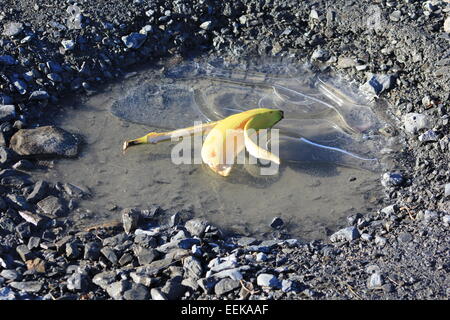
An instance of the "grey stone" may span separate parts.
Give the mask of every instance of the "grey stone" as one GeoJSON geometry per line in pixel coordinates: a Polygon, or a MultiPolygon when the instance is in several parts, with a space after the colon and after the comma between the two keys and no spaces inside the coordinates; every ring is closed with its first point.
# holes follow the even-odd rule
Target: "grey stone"
{"type": "Polygon", "coordinates": [[[42,240],[38,237],[30,237],[28,242],[27,247],[31,250],[39,248],[41,241],[42,240]]]}
{"type": "Polygon", "coordinates": [[[78,154],[79,142],[72,134],[62,129],[52,126],[44,126],[33,129],[21,129],[13,135],[10,142],[10,146],[14,151],[20,155],[37,156],[52,156],[73,157],[78,154]]]}
{"type": "Polygon", "coordinates": [[[200,27],[201,29],[206,30],[208,31],[212,29],[213,25],[212,21],[206,21],[204,22],[200,25],[200,27]]]}
{"type": "Polygon", "coordinates": [[[200,279],[203,273],[203,268],[201,262],[196,258],[191,256],[187,256],[183,261],[183,268],[187,277],[197,280],[200,279]]]}
{"type": "Polygon", "coordinates": [[[68,243],[67,243],[65,247],[66,248],[65,253],[66,257],[70,259],[77,259],[81,254],[80,250],[78,246],[78,242],[77,241],[73,241],[68,243]]]}
{"type": "Polygon", "coordinates": [[[215,294],[219,296],[234,290],[240,287],[240,281],[234,280],[228,278],[224,278],[217,283],[214,288],[215,294]]]}
{"type": "Polygon", "coordinates": [[[166,284],[161,288],[161,292],[164,293],[169,300],[177,300],[181,298],[184,294],[186,292],[187,288],[181,284],[179,280],[173,279],[171,279],[166,282],[166,284]]]}
{"type": "Polygon", "coordinates": [[[122,300],[123,298],[123,294],[130,286],[129,282],[125,280],[121,280],[121,281],[114,282],[110,284],[106,287],[106,291],[109,295],[109,296],[115,300],[122,300]]]}
{"type": "Polygon", "coordinates": [[[439,136],[436,131],[432,130],[427,130],[427,131],[420,135],[419,137],[419,141],[424,142],[435,142],[439,140],[439,136]]]}
{"type": "Polygon", "coordinates": [[[131,278],[135,283],[145,285],[143,286],[150,287],[157,283],[157,279],[143,272],[131,272],[130,275],[131,278]]]}
{"type": "Polygon", "coordinates": [[[450,226],[450,215],[444,215],[442,219],[443,224],[446,226],[450,226]]]}
{"type": "Polygon", "coordinates": [[[67,279],[67,286],[68,290],[72,291],[85,292],[88,290],[90,282],[88,277],[84,274],[83,273],[75,272],[67,279]]]}
{"type": "Polygon", "coordinates": [[[27,84],[23,81],[19,79],[18,79],[14,81],[13,84],[17,90],[21,95],[24,95],[27,91],[27,84]]]}
{"type": "Polygon", "coordinates": [[[23,24],[19,22],[9,22],[4,25],[3,35],[11,37],[20,34],[23,30],[23,24]]]}
{"type": "Polygon", "coordinates": [[[126,300],[148,300],[150,296],[150,292],[149,291],[144,285],[133,283],[130,289],[126,290],[123,294],[123,298],[126,300]]]}
{"type": "Polygon", "coordinates": [[[100,255],[100,246],[98,243],[94,242],[88,242],[90,243],[86,243],[84,247],[84,257],[82,257],[86,260],[90,260],[94,261],[98,259],[100,255]]]}
{"type": "Polygon", "coordinates": [[[204,234],[205,230],[208,225],[208,221],[201,219],[191,219],[185,223],[185,227],[188,232],[193,236],[202,237],[204,234]]]}
{"type": "Polygon", "coordinates": [[[18,290],[30,293],[36,293],[40,291],[41,291],[43,284],[37,281],[24,281],[22,282],[11,282],[9,285],[14,288],[18,290]]]}
{"type": "Polygon", "coordinates": [[[0,301],[5,300],[15,300],[17,299],[15,294],[11,289],[7,287],[2,287],[4,288],[0,288],[0,301]]]}
{"type": "Polygon", "coordinates": [[[237,243],[239,246],[243,246],[243,247],[256,244],[258,242],[257,239],[256,239],[252,237],[242,237],[238,239],[237,243]]]}
{"type": "Polygon", "coordinates": [[[346,241],[350,242],[360,237],[360,234],[357,228],[353,226],[351,226],[339,230],[330,236],[330,241],[334,242],[341,241],[346,241]]]}
{"type": "Polygon", "coordinates": [[[428,223],[435,221],[437,221],[438,217],[438,213],[434,211],[429,210],[425,210],[424,217],[424,221],[428,223]]]}
{"type": "Polygon", "coordinates": [[[215,277],[206,277],[208,278],[203,278],[198,280],[197,282],[198,284],[203,290],[206,294],[211,294],[215,286],[218,281],[215,277]]]}
{"type": "Polygon", "coordinates": [[[69,39],[67,40],[63,40],[62,39],[61,44],[65,50],[69,51],[74,49],[76,43],[75,42],[75,41],[69,39]]]}
{"type": "Polygon", "coordinates": [[[386,245],[387,241],[388,240],[384,237],[380,236],[376,235],[378,236],[375,236],[375,244],[380,247],[384,247],[386,245]]]}
{"type": "Polygon", "coordinates": [[[35,203],[41,200],[47,195],[48,191],[48,183],[42,180],[40,180],[36,182],[32,191],[27,197],[27,201],[34,203],[35,203]]]}
{"type": "Polygon", "coordinates": [[[316,61],[315,60],[324,62],[330,58],[330,55],[328,51],[326,50],[320,49],[322,48],[318,48],[312,53],[311,58],[311,60],[314,61],[316,61]]]}
{"type": "Polygon", "coordinates": [[[430,122],[431,122],[428,116],[426,115],[421,114],[417,113],[407,113],[403,118],[403,124],[406,132],[410,134],[416,134],[419,130],[424,129],[426,129],[430,127],[430,122]]]}
{"type": "Polygon", "coordinates": [[[143,34],[134,32],[130,34],[121,38],[123,42],[127,48],[137,49],[141,47],[145,41],[147,37],[146,34],[143,34]]]}
{"type": "Polygon", "coordinates": [[[2,146],[0,146],[0,166],[3,167],[4,167],[10,164],[15,160],[16,156],[14,152],[10,149],[2,146]]]}
{"type": "Polygon", "coordinates": [[[345,69],[350,68],[356,66],[356,60],[353,58],[344,57],[340,57],[338,58],[337,67],[340,69],[345,69]]]}
{"type": "Polygon", "coordinates": [[[13,105],[0,105],[0,122],[10,121],[11,120],[15,118],[16,116],[15,106],[13,105]]]}
{"type": "Polygon", "coordinates": [[[444,196],[446,197],[450,197],[450,183],[446,183],[448,184],[445,184],[444,189],[444,196]]]}
{"type": "Polygon", "coordinates": [[[29,100],[35,100],[37,101],[42,100],[46,100],[50,98],[50,96],[47,91],[41,90],[36,90],[38,91],[33,91],[30,95],[29,100]]]}
{"type": "Polygon", "coordinates": [[[134,254],[137,258],[140,265],[144,265],[149,264],[155,260],[159,255],[157,251],[155,249],[149,248],[145,248],[137,245],[133,247],[134,254]]]}
{"type": "Polygon", "coordinates": [[[266,254],[261,252],[259,253],[257,253],[256,257],[256,261],[259,262],[263,262],[268,260],[268,258],[266,254]]]}
{"type": "Polygon", "coordinates": [[[132,233],[138,227],[139,223],[140,215],[138,211],[132,208],[127,208],[123,210],[122,211],[122,220],[124,231],[128,234],[132,233]]]}
{"type": "Polygon", "coordinates": [[[12,269],[5,269],[0,272],[0,277],[2,277],[8,280],[13,280],[11,281],[20,280],[21,276],[20,275],[16,270],[12,269]]]}
{"type": "Polygon", "coordinates": [[[375,272],[370,275],[367,281],[367,285],[368,289],[374,290],[378,289],[382,289],[382,285],[384,284],[383,278],[381,274],[377,272],[375,272]]]}
{"type": "Polygon", "coordinates": [[[405,243],[411,242],[413,240],[413,236],[408,232],[403,232],[399,234],[398,239],[400,242],[405,243]]]}
{"type": "Polygon", "coordinates": [[[194,244],[199,245],[201,240],[192,238],[186,238],[186,239],[171,241],[165,244],[158,247],[157,250],[163,253],[167,253],[173,249],[179,248],[184,249],[191,249],[194,244]]]}
{"type": "Polygon", "coordinates": [[[234,269],[229,269],[223,270],[219,272],[213,274],[214,277],[220,279],[225,278],[229,278],[235,280],[242,280],[243,278],[243,276],[241,272],[240,273],[241,268],[232,268],[234,269]]]}
{"type": "Polygon", "coordinates": [[[27,245],[23,244],[20,245],[16,247],[16,251],[24,262],[33,258],[34,256],[34,254],[28,249],[27,245]]]}
{"type": "Polygon", "coordinates": [[[391,173],[387,172],[389,173],[384,173],[381,179],[381,183],[384,187],[401,186],[404,182],[403,174],[395,172],[391,173]]]}
{"type": "Polygon", "coordinates": [[[450,33],[450,16],[446,18],[444,22],[444,30],[446,33],[450,33]]]}
{"type": "Polygon", "coordinates": [[[152,288],[150,291],[151,299],[154,300],[168,300],[167,296],[160,290],[156,288],[152,288]]]}
{"type": "Polygon", "coordinates": [[[114,250],[109,247],[105,247],[100,250],[100,251],[107,260],[108,260],[114,265],[118,263],[118,259],[116,254],[114,251],[114,250]]]}
{"type": "Polygon", "coordinates": [[[378,74],[373,75],[373,74],[369,76],[368,80],[365,84],[361,86],[361,89],[372,95],[376,96],[387,90],[391,89],[393,87],[394,83],[394,78],[392,75],[378,74]]]}
{"type": "Polygon", "coordinates": [[[257,278],[257,284],[262,287],[268,287],[272,288],[277,289],[281,288],[281,284],[277,277],[271,274],[263,273],[261,274],[259,274],[257,278]]]}
{"type": "Polygon", "coordinates": [[[51,218],[53,218],[64,215],[66,213],[67,209],[66,205],[63,203],[61,199],[54,196],[49,196],[41,200],[37,203],[38,208],[47,216],[51,218]]]}
{"type": "Polygon", "coordinates": [[[117,276],[115,271],[107,271],[96,274],[92,279],[92,282],[101,288],[105,290],[108,286],[109,285],[116,281],[117,276]]]}

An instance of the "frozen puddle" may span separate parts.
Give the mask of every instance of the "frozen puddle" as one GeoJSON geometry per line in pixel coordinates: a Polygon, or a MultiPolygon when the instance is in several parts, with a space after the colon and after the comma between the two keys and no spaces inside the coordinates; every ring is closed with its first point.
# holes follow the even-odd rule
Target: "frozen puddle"
{"type": "Polygon", "coordinates": [[[285,223],[283,230],[293,236],[309,239],[323,238],[343,224],[346,216],[353,213],[367,213],[378,200],[379,170],[381,164],[380,151],[385,142],[378,132],[380,122],[364,99],[335,81],[322,79],[303,70],[279,65],[269,65],[245,71],[221,65],[187,63],[162,71],[147,71],[88,99],[85,103],[66,110],[58,119],[58,125],[83,136],[86,143],[78,160],[57,160],[54,169],[44,175],[50,181],[68,182],[88,188],[94,196],[79,203],[79,208],[72,215],[77,226],[81,227],[119,219],[120,208],[131,207],[148,208],[154,203],[171,213],[182,210],[196,217],[203,217],[225,230],[266,238],[273,230],[268,226],[274,217],[281,217],[285,223]],[[235,165],[230,176],[225,178],[212,173],[205,165],[174,165],[171,160],[172,143],[132,147],[124,156],[121,149],[123,141],[142,136],[151,131],[162,131],[190,126],[196,121],[210,121],[222,119],[230,114],[258,107],[283,109],[286,117],[275,127],[280,129],[280,150],[281,166],[278,174],[273,176],[260,176],[257,165],[235,165]]]}

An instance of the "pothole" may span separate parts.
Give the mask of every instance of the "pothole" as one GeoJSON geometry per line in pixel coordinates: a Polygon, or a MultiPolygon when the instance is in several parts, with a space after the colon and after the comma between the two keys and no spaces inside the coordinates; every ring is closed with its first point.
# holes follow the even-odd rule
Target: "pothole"
{"type": "Polygon", "coordinates": [[[255,236],[262,239],[275,230],[269,225],[276,216],[284,221],[281,231],[304,239],[317,239],[324,238],[344,223],[344,218],[350,214],[370,212],[381,201],[380,170],[384,162],[382,149],[389,145],[389,140],[378,130],[385,125],[374,112],[377,106],[366,99],[362,93],[340,81],[309,72],[306,68],[280,64],[265,64],[249,68],[215,63],[194,63],[190,62],[160,70],[148,70],[140,72],[133,78],[91,97],[81,105],[66,109],[58,119],[58,125],[84,137],[86,144],[77,160],[58,160],[54,169],[44,174],[46,180],[67,182],[89,189],[93,197],[78,203],[78,209],[70,216],[78,228],[96,223],[120,219],[120,208],[135,207],[146,209],[156,203],[169,214],[181,211],[206,219],[226,231],[255,236]],[[213,121],[241,111],[258,107],[277,108],[285,111],[285,118],[276,126],[280,131],[280,152],[281,164],[277,175],[265,176],[258,174],[258,165],[236,165],[230,176],[225,178],[215,174],[202,164],[174,164],[171,160],[172,143],[139,146],[131,149],[123,156],[121,148],[123,141],[142,136],[151,131],[162,131],[191,126],[197,121],[213,121]]]}

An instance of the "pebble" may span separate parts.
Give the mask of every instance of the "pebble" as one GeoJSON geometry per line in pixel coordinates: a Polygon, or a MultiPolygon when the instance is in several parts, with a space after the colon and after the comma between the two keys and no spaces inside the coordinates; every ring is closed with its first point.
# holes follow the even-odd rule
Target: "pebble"
{"type": "Polygon", "coordinates": [[[263,273],[257,276],[257,285],[261,286],[262,287],[268,287],[277,289],[281,288],[281,284],[277,277],[271,274],[263,273]]]}
{"type": "Polygon", "coordinates": [[[435,142],[439,140],[439,136],[437,132],[433,130],[428,130],[419,136],[419,141],[424,142],[435,142]]]}
{"type": "Polygon", "coordinates": [[[346,241],[350,242],[360,237],[360,234],[357,228],[353,226],[351,226],[339,230],[330,236],[330,241],[335,242],[342,241],[346,241]]]}
{"type": "Polygon", "coordinates": [[[412,241],[413,240],[413,236],[408,232],[403,232],[398,236],[398,240],[403,243],[407,243],[412,241]]]}
{"type": "Polygon", "coordinates": [[[23,31],[23,24],[19,22],[12,22],[5,24],[4,27],[3,35],[6,36],[13,37],[19,34],[23,31]]]}
{"type": "Polygon", "coordinates": [[[196,258],[191,256],[187,256],[183,261],[183,267],[184,271],[187,276],[188,277],[193,279],[196,280],[200,279],[203,273],[203,268],[201,262],[196,258]]]}
{"type": "Polygon", "coordinates": [[[234,290],[240,287],[240,282],[237,280],[233,280],[228,278],[224,278],[217,282],[214,288],[214,291],[216,295],[220,296],[224,294],[234,290]]]}
{"type": "Polygon", "coordinates": [[[203,236],[207,226],[208,226],[208,222],[206,220],[200,219],[191,219],[186,222],[185,225],[186,230],[194,237],[197,236],[197,237],[201,237],[203,236]]]}
{"type": "Polygon", "coordinates": [[[37,203],[38,208],[42,211],[42,213],[51,218],[53,218],[64,215],[66,213],[67,209],[66,207],[60,198],[53,196],[49,196],[41,200],[37,203]]]}
{"type": "Polygon", "coordinates": [[[444,30],[446,33],[450,33],[450,16],[446,18],[444,22],[444,30]]]}
{"type": "Polygon", "coordinates": [[[274,228],[275,229],[282,229],[280,228],[284,225],[284,221],[279,217],[275,217],[272,221],[270,225],[270,227],[274,228]]]}
{"type": "Polygon", "coordinates": [[[85,275],[81,273],[77,272],[74,272],[67,280],[67,289],[73,291],[85,292],[88,290],[89,284],[89,278],[85,275]]]}
{"type": "Polygon", "coordinates": [[[69,51],[74,49],[75,45],[75,41],[68,39],[70,40],[65,40],[61,41],[61,44],[65,50],[69,51]]]}
{"type": "Polygon", "coordinates": [[[78,154],[80,141],[77,139],[70,133],[60,128],[52,126],[45,126],[33,129],[21,129],[13,135],[10,142],[10,146],[14,151],[20,155],[33,156],[52,156],[73,157],[78,154]]]}
{"type": "Polygon", "coordinates": [[[446,183],[448,184],[445,184],[444,189],[444,196],[446,197],[450,197],[450,183],[446,183]]]}
{"type": "Polygon", "coordinates": [[[367,281],[367,288],[371,290],[382,289],[382,285],[384,284],[383,278],[380,273],[375,272],[370,275],[367,281]]]}
{"type": "Polygon", "coordinates": [[[129,48],[133,49],[137,49],[141,47],[145,41],[148,35],[134,32],[130,34],[121,38],[126,47],[129,48]]]}
{"type": "Polygon", "coordinates": [[[15,118],[16,116],[15,106],[13,105],[0,105],[0,122],[3,122],[11,120],[15,118]]]}
{"type": "Polygon", "coordinates": [[[415,113],[407,113],[403,118],[403,124],[406,132],[410,134],[416,134],[419,130],[428,128],[430,125],[430,120],[428,116],[423,114],[415,113]]]}
{"type": "Polygon", "coordinates": [[[144,285],[140,284],[133,283],[130,289],[126,290],[123,294],[123,298],[126,300],[148,300],[150,296],[150,292],[149,291],[144,285]]]}
{"type": "Polygon", "coordinates": [[[162,293],[160,289],[154,288],[153,287],[150,291],[151,299],[154,300],[168,300],[167,296],[163,293],[162,293]]]}
{"type": "Polygon", "coordinates": [[[122,222],[124,230],[127,234],[133,233],[138,226],[140,217],[140,213],[136,210],[131,208],[127,208],[127,209],[122,210],[122,222]]]}
{"type": "Polygon", "coordinates": [[[25,281],[21,282],[12,282],[8,285],[18,290],[30,293],[36,293],[40,291],[41,291],[43,286],[41,282],[35,281],[25,281]]]}
{"type": "Polygon", "coordinates": [[[29,100],[34,100],[38,101],[42,100],[46,100],[50,98],[50,96],[47,91],[43,90],[36,90],[38,91],[33,91],[30,95],[29,100]]]}
{"type": "Polygon", "coordinates": [[[200,26],[201,29],[206,30],[208,31],[212,29],[213,23],[212,25],[212,21],[205,21],[207,22],[203,22],[200,26]]]}
{"type": "Polygon", "coordinates": [[[381,184],[385,187],[400,186],[404,183],[404,179],[401,173],[397,173],[393,172],[395,173],[384,173],[381,180],[381,184]]]}
{"type": "Polygon", "coordinates": [[[362,90],[372,95],[377,96],[383,92],[392,88],[394,84],[394,77],[391,75],[380,74],[376,74],[374,75],[370,75],[368,78],[367,82],[363,85],[361,87],[362,90]]]}

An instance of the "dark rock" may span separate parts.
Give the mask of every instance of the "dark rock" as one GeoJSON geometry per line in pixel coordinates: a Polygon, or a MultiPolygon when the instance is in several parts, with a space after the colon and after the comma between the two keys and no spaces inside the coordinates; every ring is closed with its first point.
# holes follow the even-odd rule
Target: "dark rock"
{"type": "Polygon", "coordinates": [[[279,229],[284,225],[284,221],[279,217],[275,217],[272,221],[270,225],[270,227],[274,228],[275,229],[279,229]]]}
{"type": "Polygon", "coordinates": [[[41,90],[37,90],[39,91],[33,91],[30,95],[29,100],[34,100],[38,101],[42,100],[46,100],[50,98],[50,96],[47,91],[41,90]]]}
{"type": "Polygon", "coordinates": [[[404,179],[401,173],[384,173],[381,180],[381,184],[385,187],[400,186],[404,183],[404,179]]]}
{"type": "Polygon", "coordinates": [[[114,299],[115,300],[122,300],[123,298],[123,294],[126,290],[130,288],[131,284],[127,281],[126,280],[122,280],[120,281],[114,282],[110,284],[106,287],[106,290],[110,297],[114,299]]]}
{"type": "Polygon", "coordinates": [[[47,195],[48,191],[48,184],[46,181],[40,180],[35,183],[33,190],[27,197],[26,200],[32,203],[35,203],[41,200],[47,195]]]}
{"type": "Polygon", "coordinates": [[[107,271],[96,274],[92,279],[92,282],[101,288],[105,290],[108,286],[109,285],[116,281],[117,276],[115,271],[107,271]]]}
{"type": "Polygon", "coordinates": [[[33,129],[21,129],[11,137],[10,146],[18,155],[35,156],[52,156],[73,157],[77,155],[79,150],[79,143],[78,139],[68,132],[62,129],[52,126],[46,126],[33,129]]]}

